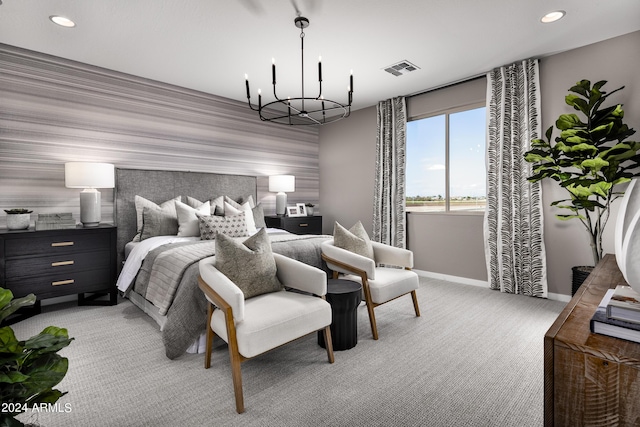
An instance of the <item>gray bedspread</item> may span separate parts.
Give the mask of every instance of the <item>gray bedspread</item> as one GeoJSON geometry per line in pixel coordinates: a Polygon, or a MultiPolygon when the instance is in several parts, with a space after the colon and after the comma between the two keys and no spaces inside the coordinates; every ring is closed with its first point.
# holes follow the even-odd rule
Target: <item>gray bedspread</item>
{"type": "MultiPolygon", "coordinates": [[[[212,242],[189,242],[164,245],[149,252],[144,261],[136,279],[134,288],[135,292],[143,296],[147,295],[157,285],[158,274],[154,271],[154,265],[164,258],[173,251],[182,254],[180,264],[176,266],[177,275],[166,279],[159,287],[165,287],[170,282],[174,282],[178,285],[170,291],[175,291],[166,311],[166,320],[162,333],[163,342],[166,356],[170,359],[174,359],[185,353],[186,349],[205,331],[206,323],[207,301],[198,286],[197,279],[199,274],[198,261],[203,258],[213,255],[213,247],[212,242]],[[199,256],[190,258],[182,255],[193,245],[197,245],[199,256]]],[[[332,236],[278,234],[270,236],[273,252],[281,254],[327,271],[326,264],[322,261],[320,244],[332,236]]]]}

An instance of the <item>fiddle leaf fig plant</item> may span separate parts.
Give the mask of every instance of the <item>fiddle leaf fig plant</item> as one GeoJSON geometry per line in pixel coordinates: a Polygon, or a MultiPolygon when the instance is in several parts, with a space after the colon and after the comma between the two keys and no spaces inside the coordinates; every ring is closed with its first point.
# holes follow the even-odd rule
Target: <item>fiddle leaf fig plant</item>
{"type": "MultiPolygon", "coordinates": [[[[0,327],[0,401],[2,408],[0,415],[0,427],[24,426],[25,425],[14,417],[32,408],[55,403],[65,393],[53,388],[61,381],[68,371],[68,359],[57,354],[59,350],[69,345],[73,338],[69,338],[68,333],[66,329],[53,326],[46,327],[42,332],[24,341],[18,340],[10,326],[0,327]]],[[[9,290],[0,288],[0,323],[22,306],[32,305],[37,298],[32,294],[22,298],[13,299],[13,293],[9,290]]]]}
{"type": "Polygon", "coordinates": [[[565,98],[566,104],[574,108],[579,114],[562,114],[556,121],[555,126],[560,132],[552,142],[553,126],[548,129],[545,134],[546,139],[533,139],[531,149],[523,155],[525,160],[533,164],[533,175],[528,178],[531,183],[547,178],[557,181],[561,187],[567,190],[569,198],[553,201],[551,205],[566,211],[555,216],[562,220],[578,219],[589,233],[594,263],[598,263],[602,256],[602,234],[609,218],[612,202],[623,195],[615,186],[628,182],[634,177],[640,175],[640,142],[627,139],[636,132],[623,122],[624,112],[621,104],[603,107],[604,103],[610,95],[623,89],[624,86],[608,93],[601,89],[608,82],[602,81],[593,84],[588,80],[581,80],[569,89],[569,93],[565,98]]]}

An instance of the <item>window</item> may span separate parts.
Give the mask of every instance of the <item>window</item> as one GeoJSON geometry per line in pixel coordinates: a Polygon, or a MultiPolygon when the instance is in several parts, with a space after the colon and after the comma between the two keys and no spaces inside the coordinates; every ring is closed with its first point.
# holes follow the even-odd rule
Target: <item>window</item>
{"type": "Polygon", "coordinates": [[[413,212],[484,211],[486,203],[486,169],[485,165],[486,141],[486,122],[485,107],[458,110],[435,116],[412,120],[407,123],[406,170],[406,210],[413,212]]]}

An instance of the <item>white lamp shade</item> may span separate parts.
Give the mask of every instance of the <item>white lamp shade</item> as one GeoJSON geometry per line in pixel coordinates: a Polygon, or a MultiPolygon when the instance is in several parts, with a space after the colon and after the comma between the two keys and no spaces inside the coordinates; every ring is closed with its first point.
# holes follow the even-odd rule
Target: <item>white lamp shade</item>
{"type": "Polygon", "coordinates": [[[65,186],[68,188],[115,188],[114,168],[114,164],[102,163],[80,162],[69,162],[65,164],[65,186]]]}
{"type": "Polygon", "coordinates": [[[273,176],[269,176],[269,192],[291,192],[295,191],[295,176],[291,175],[277,175],[273,176]]]}

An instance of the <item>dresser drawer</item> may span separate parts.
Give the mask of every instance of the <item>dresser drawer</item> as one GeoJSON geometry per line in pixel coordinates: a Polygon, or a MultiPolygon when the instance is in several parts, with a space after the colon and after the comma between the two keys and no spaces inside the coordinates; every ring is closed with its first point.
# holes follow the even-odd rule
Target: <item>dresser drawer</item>
{"type": "Polygon", "coordinates": [[[265,216],[265,222],[267,227],[276,228],[280,228],[295,234],[322,234],[322,216],[285,217],[283,216],[265,216]]]}
{"type": "Polygon", "coordinates": [[[35,257],[30,257],[7,259],[5,263],[6,278],[14,278],[31,277],[43,275],[50,276],[54,282],[56,277],[67,275],[76,272],[98,268],[104,268],[108,267],[111,261],[109,251],[104,250],[99,251],[72,253],[65,253],[35,257]]]}
{"type": "Polygon", "coordinates": [[[67,234],[59,233],[48,235],[34,235],[29,238],[9,239],[5,241],[5,258],[32,255],[58,254],[89,251],[109,247],[110,235],[107,233],[69,233],[67,234]]]}
{"type": "Polygon", "coordinates": [[[59,274],[48,276],[13,278],[6,281],[5,287],[11,290],[16,298],[33,293],[37,295],[38,299],[55,297],[65,295],[88,292],[96,292],[103,291],[110,288],[110,270],[108,266],[104,268],[84,271],[74,271],[60,272],[59,274]]]}
{"type": "Polygon", "coordinates": [[[321,234],[321,221],[319,217],[302,217],[300,218],[288,218],[285,222],[284,229],[292,233],[297,234],[321,234]]]}

